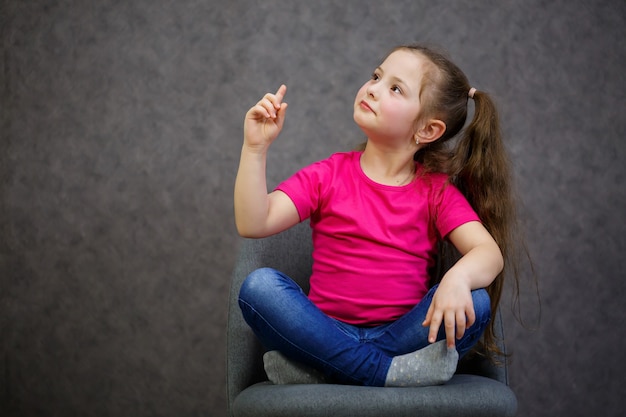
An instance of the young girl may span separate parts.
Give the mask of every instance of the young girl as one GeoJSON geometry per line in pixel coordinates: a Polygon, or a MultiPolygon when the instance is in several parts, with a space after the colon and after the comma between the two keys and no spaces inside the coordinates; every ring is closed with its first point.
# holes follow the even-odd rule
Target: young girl
{"type": "Polygon", "coordinates": [[[267,150],[282,129],[288,104],[283,101],[287,86],[281,86],[275,94],[268,93],[245,114],[244,141],[235,187],[235,214],[238,231],[243,237],[260,238],[275,234],[309,218],[314,246],[312,275],[308,297],[291,279],[275,269],[265,268],[252,272],[241,287],[239,302],[245,319],[270,353],[265,358],[270,381],[296,383],[307,374],[298,372],[301,363],[321,373],[321,377],[342,383],[375,386],[418,386],[444,383],[452,377],[458,362],[482,337],[487,351],[496,351],[490,319],[498,304],[502,287],[502,272],[510,238],[509,225],[513,211],[506,156],[501,142],[497,113],[488,95],[471,87],[462,71],[443,55],[422,46],[401,46],[392,51],[358,92],[354,104],[354,120],[368,138],[363,150],[336,154],[299,171],[268,194],[265,175],[267,150]],[[450,242],[461,256],[434,286],[431,277],[443,242],[450,242]],[[447,142],[462,130],[467,116],[468,99],[474,99],[475,116],[453,148],[447,142]],[[285,372],[290,366],[295,372],[285,372]]]}

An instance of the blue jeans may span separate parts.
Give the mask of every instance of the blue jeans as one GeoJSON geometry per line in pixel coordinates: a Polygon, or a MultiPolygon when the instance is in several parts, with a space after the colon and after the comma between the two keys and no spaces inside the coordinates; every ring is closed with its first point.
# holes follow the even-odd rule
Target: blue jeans
{"type": "MultiPolygon", "coordinates": [[[[433,287],[422,300],[409,312],[395,321],[375,327],[360,327],[351,325],[329,317],[313,304],[299,286],[290,278],[280,272],[270,268],[262,268],[251,273],[242,284],[239,296],[239,304],[245,319],[267,350],[279,350],[289,358],[316,368],[337,381],[346,384],[374,386],[383,386],[393,357],[419,350],[428,345],[428,328],[422,325],[437,286],[433,287]]],[[[490,319],[490,302],[488,294],[483,288],[472,292],[476,321],[455,344],[460,358],[477,343],[490,319]]],[[[445,339],[445,332],[442,325],[437,340],[445,339]]]]}

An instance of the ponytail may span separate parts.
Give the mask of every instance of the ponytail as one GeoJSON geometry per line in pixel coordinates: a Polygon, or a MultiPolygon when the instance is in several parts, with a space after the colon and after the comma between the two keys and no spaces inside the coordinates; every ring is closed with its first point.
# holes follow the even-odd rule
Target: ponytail
{"type": "MultiPolygon", "coordinates": [[[[475,108],[474,117],[463,133],[457,144],[450,162],[451,181],[465,196],[477,213],[483,224],[497,243],[504,257],[506,267],[512,272],[517,286],[517,265],[511,245],[515,237],[512,230],[514,228],[516,211],[511,189],[510,163],[502,139],[497,110],[491,98],[487,93],[476,91],[474,95],[475,108]]],[[[499,274],[487,290],[490,297],[492,312],[496,311],[500,302],[504,281],[504,272],[499,274]]],[[[493,328],[489,326],[485,331],[484,344],[487,351],[497,351],[493,328]]]]}
{"type": "Polygon", "coordinates": [[[497,111],[493,102],[487,93],[477,91],[474,96],[475,107],[474,118],[463,133],[456,146],[451,159],[450,172],[453,183],[466,197],[498,244],[505,245],[508,240],[507,230],[502,230],[502,225],[506,225],[515,213],[510,187],[511,182],[509,162],[502,138],[497,111]]]}

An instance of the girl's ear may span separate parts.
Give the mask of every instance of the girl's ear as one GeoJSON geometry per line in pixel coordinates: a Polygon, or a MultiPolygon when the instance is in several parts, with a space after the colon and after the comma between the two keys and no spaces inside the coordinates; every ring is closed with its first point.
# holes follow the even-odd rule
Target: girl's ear
{"type": "Polygon", "coordinates": [[[430,119],[418,129],[413,138],[420,143],[429,143],[434,141],[440,138],[444,134],[446,129],[446,125],[443,121],[436,119],[430,119]]]}

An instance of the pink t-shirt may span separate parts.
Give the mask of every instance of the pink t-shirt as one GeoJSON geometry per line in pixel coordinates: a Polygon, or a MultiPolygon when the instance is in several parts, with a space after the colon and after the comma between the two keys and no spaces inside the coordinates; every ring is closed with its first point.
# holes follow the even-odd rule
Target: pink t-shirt
{"type": "Polygon", "coordinates": [[[366,176],[360,166],[361,152],[336,153],[329,158],[306,167],[279,185],[277,189],[287,194],[296,206],[301,220],[310,219],[313,242],[313,265],[309,298],[329,316],[354,325],[373,326],[396,320],[415,306],[428,291],[429,278],[428,269],[434,264],[438,237],[445,236],[455,228],[467,222],[480,220],[459,190],[447,183],[447,176],[443,174],[419,174],[421,170],[417,165],[418,174],[413,182],[404,186],[389,186],[376,183],[366,176]]]}

